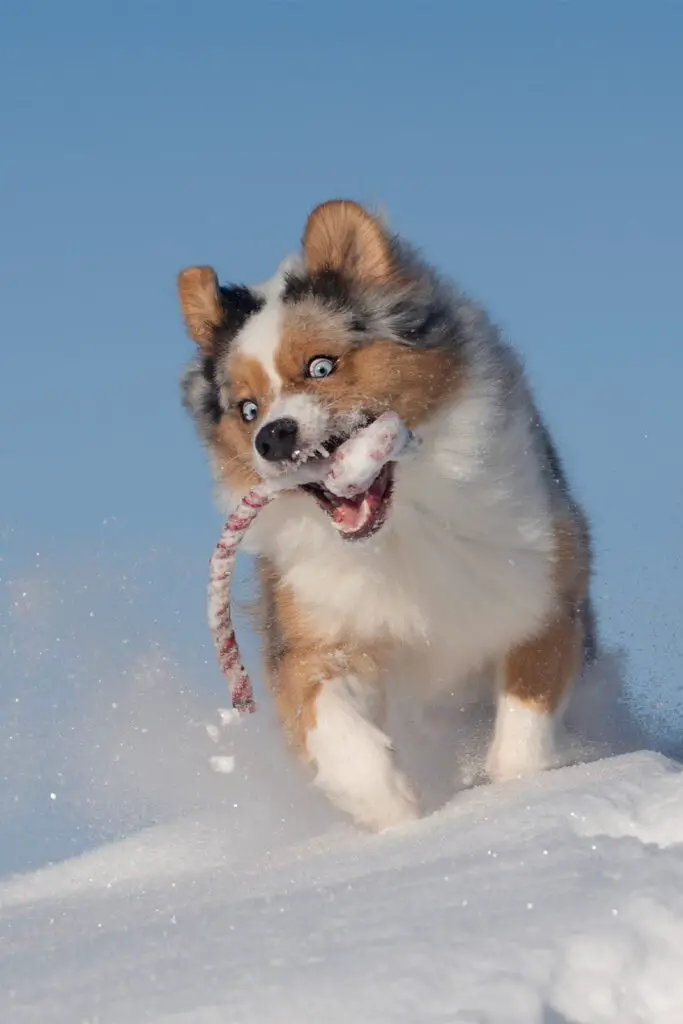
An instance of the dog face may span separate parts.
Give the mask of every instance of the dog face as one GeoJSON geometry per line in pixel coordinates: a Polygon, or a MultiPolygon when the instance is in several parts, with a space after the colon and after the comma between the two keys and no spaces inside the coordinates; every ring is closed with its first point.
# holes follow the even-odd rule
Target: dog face
{"type": "MultiPolygon", "coordinates": [[[[179,291],[186,325],[203,352],[184,376],[185,401],[209,446],[220,477],[233,492],[241,492],[260,480],[271,478],[310,458],[326,458],[353,432],[389,409],[398,413],[409,427],[417,427],[453,396],[462,382],[465,356],[447,298],[442,295],[437,281],[405,252],[380,223],[353,202],[337,201],[320,205],[310,216],[303,236],[303,261],[284,265],[270,282],[258,288],[220,288],[211,268],[193,267],[179,275],[179,291]]],[[[341,500],[316,485],[307,488],[344,540],[359,539],[376,531],[388,517],[394,470],[390,465],[368,492],[357,499],[341,500]]]]}

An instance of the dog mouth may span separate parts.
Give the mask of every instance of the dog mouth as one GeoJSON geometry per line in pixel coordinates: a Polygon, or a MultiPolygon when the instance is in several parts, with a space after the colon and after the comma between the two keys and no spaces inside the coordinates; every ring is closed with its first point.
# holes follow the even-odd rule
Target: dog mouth
{"type": "Polygon", "coordinates": [[[312,495],[326,513],[341,536],[346,540],[360,540],[371,536],[383,526],[390,510],[394,479],[394,463],[387,463],[367,490],[352,497],[340,497],[332,493],[319,483],[301,484],[301,489],[312,495]]]}
{"type": "MultiPolygon", "coordinates": [[[[325,513],[329,516],[335,528],[344,540],[359,540],[372,536],[383,526],[389,514],[394,486],[394,463],[387,463],[367,490],[351,497],[341,497],[331,492],[320,483],[309,483],[301,485],[301,489],[312,496],[325,513]]],[[[347,441],[352,434],[345,433],[331,436],[320,445],[327,458],[333,455],[339,447],[347,441]]],[[[370,424],[375,417],[371,415],[366,415],[352,433],[370,424]]]]}

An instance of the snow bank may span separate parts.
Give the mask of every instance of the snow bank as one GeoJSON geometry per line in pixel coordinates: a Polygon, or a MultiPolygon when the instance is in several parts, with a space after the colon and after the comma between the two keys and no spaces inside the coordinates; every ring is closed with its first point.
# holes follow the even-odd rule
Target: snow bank
{"type": "MultiPolygon", "coordinates": [[[[222,723],[212,695],[192,683],[216,675],[211,651],[200,652],[206,625],[198,615],[196,637],[184,628],[179,646],[168,646],[177,609],[152,632],[128,581],[103,572],[106,588],[98,595],[89,570],[82,592],[39,578],[15,581],[10,622],[11,670],[4,681],[0,727],[0,804],[3,863],[42,863],[78,849],[80,856],[0,880],[0,1015],[1,1024],[347,1024],[570,1024],[681,1024],[683,1010],[683,775],[675,762],[637,749],[643,742],[622,704],[619,661],[606,657],[578,690],[563,751],[567,766],[529,782],[479,786],[491,712],[447,697],[431,708],[399,703],[393,713],[399,753],[420,787],[428,816],[409,828],[379,837],[360,834],[313,789],[288,755],[267,704],[239,726],[222,723]]],[[[164,604],[154,594],[155,615],[164,604]]]]}
{"type": "Polygon", "coordinates": [[[676,1024],[683,1018],[683,776],[678,765],[654,753],[636,753],[553,771],[532,782],[479,787],[460,793],[447,807],[411,827],[375,838],[338,823],[305,840],[266,843],[248,811],[231,819],[224,812],[161,826],[53,868],[6,881],[0,888],[4,956],[0,962],[0,1019],[7,1022],[130,1024],[145,1022],[334,1024],[350,1022],[518,1024],[676,1024]],[[237,833],[253,830],[238,856],[230,846],[237,833]]]}

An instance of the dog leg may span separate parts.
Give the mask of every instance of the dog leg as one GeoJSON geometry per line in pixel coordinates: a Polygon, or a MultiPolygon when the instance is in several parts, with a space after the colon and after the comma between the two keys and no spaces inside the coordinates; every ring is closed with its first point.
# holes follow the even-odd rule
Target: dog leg
{"type": "Polygon", "coordinates": [[[503,660],[498,669],[499,693],[494,733],[486,765],[487,772],[492,779],[501,780],[530,775],[553,765],[555,761],[555,728],[566,695],[582,664],[584,640],[581,616],[568,608],[563,610],[534,638],[513,649],[503,660]]]}
{"type": "Polygon", "coordinates": [[[353,676],[340,676],[323,681],[317,696],[315,709],[316,723],[307,736],[307,749],[317,768],[316,782],[338,806],[350,813],[359,823],[377,831],[407,822],[418,816],[417,803],[406,779],[393,763],[390,739],[374,723],[374,695],[361,680],[353,676]]]}
{"type": "Polygon", "coordinates": [[[533,774],[556,763],[555,728],[565,704],[570,687],[582,669],[586,653],[586,626],[591,627],[589,588],[591,555],[588,525],[578,512],[574,518],[560,520],[555,525],[555,546],[553,572],[558,604],[555,614],[535,636],[509,651],[498,667],[499,696],[494,734],[486,765],[489,777],[500,780],[533,774]]]}
{"type": "Polygon", "coordinates": [[[302,658],[290,653],[280,668],[276,697],[287,731],[304,759],[313,764],[316,771],[316,783],[336,805],[348,813],[360,824],[377,831],[405,823],[418,817],[417,802],[408,782],[393,761],[390,738],[375,724],[381,705],[381,692],[371,671],[365,674],[352,670],[358,666],[337,661],[336,671],[332,671],[333,657],[322,663],[318,654],[302,658]]]}

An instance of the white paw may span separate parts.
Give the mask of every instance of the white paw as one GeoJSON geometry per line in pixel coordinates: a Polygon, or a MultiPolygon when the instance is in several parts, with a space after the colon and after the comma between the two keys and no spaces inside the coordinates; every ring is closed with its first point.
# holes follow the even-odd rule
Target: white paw
{"type": "Polygon", "coordinates": [[[419,807],[417,799],[404,776],[398,772],[394,772],[391,779],[387,779],[385,786],[374,788],[365,792],[334,792],[323,786],[331,800],[338,806],[352,816],[358,824],[372,831],[379,832],[403,826],[419,818],[419,807]]]}
{"type": "Polygon", "coordinates": [[[353,678],[343,677],[327,681],[316,701],[316,725],[307,736],[308,754],[316,767],[316,783],[336,805],[351,815],[359,824],[376,831],[403,825],[419,816],[417,801],[406,779],[394,764],[390,740],[364,713],[368,700],[362,684],[353,678]]]}
{"type": "Polygon", "coordinates": [[[554,736],[554,720],[552,715],[539,711],[515,698],[504,695],[499,702],[493,739],[486,762],[486,772],[493,781],[504,781],[533,775],[553,766],[557,759],[554,736]]]}
{"type": "Polygon", "coordinates": [[[488,777],[493,781],[505,781],[532,776],[552,767],[556,759],[554,746],[549,745],[542,751],[519,751],[512,754],[506,750],[502,750],[496,745],[492,744],[487,757],[485,766],[488,777]]]}

